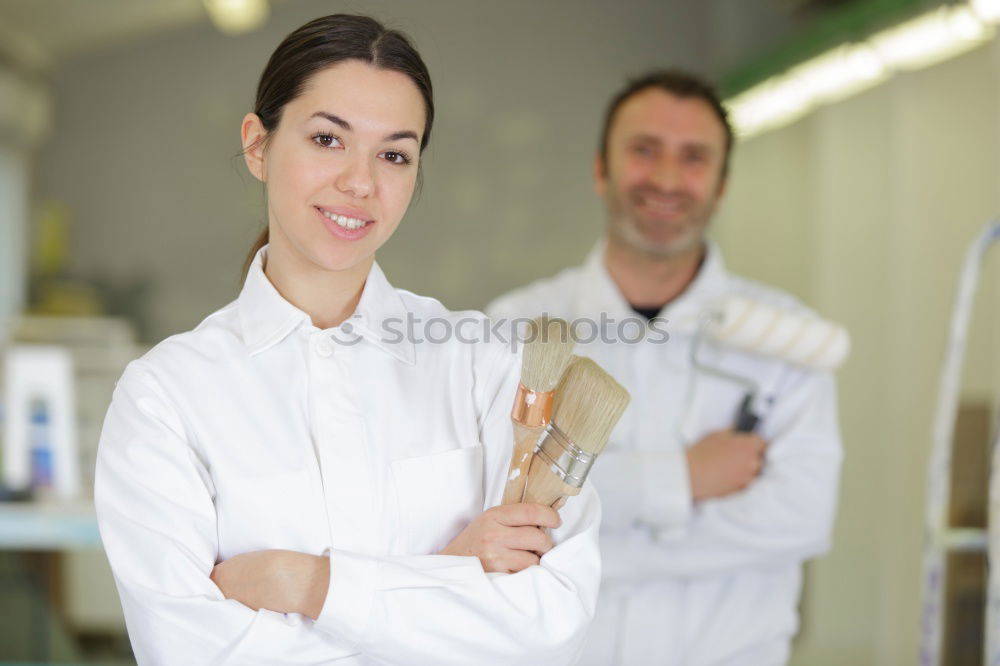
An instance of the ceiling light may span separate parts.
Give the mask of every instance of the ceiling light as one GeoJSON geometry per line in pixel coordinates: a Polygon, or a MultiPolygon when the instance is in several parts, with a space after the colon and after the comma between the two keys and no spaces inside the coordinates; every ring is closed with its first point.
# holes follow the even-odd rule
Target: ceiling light
{"type": "Polygon", "coordinates": [[[928,66],[962,53],[978,45],[991,36],[991,29],[968,7],[941,8],[875,35],[869,42],[888,66],[900,69],[915,69],[928,66]]]}
{"type": "Polygon", "coordinates": [[[996,22],[1000,21],[1000,0],[971,0],[970,5],[972,9],[980,19],[990,22],[996,22]]]}
{"type": "Polygon", "coordinates": [[[992,22],[1000,22],[1000,0],[972,0],[968,5],[943,7],[876,34],[863,43],[842,45],[759,84],[726,101],[736,132],[743,138],[789,124],[819,106],[844,99],[884,81],[896,71],[923,68],[963,53],[991,39],[996,31],[992,22]]]}
{"type": "Polygon", "coordinates": [[[883,62],[872,48],[863,44],[841,46],[823,55],[806,62],[790,71],[789,75],[798,78],[804,87],[808,89],[812,102],[830,102],[842,99],[874,85],[887,77],[887,70],[883,62]]]}
{"type": "Polygon", "coordinates": [[[268,7],[267,0],[203,0],[210,17],[214,24],[222,32],[228,34],[237,34],[252,31],[264,24],[268,17],[268,7]]]}

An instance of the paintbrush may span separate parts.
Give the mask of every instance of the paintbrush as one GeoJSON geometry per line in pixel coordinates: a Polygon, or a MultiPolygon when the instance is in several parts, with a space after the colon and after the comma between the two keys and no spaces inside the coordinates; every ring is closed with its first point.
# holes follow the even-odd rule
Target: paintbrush
{"type": "Polygon", "coordinates": [[[575,342],[569,325],[566,321],[556,318],[540,317],[531,321],[530,335],[524,342],[521,376],[511,414],[514,437],[512,458],[502,501],[503,505],[521,502],[532,454],[539,438],[552,418],[554,391],[570,361],[575,342]]]}
{"type": "Polygon", "coordinates": [[[628,392],[596,363],[588,358],[574,357],[556,390],[552,421],[547,428],[530,465],[523,501],[560,508],[565,497],[578,494],[594,462],[605,446],[611,433],[627,406],[630,398],[628,392]]]}

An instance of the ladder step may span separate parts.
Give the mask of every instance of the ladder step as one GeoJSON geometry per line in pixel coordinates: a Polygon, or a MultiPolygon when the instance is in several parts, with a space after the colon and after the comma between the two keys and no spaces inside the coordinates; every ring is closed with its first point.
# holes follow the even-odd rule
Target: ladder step
{"type": "Polygon", "coordinates": [[[985,552],[988,547],[988,534],[985,529],[977,528],[952,528],[944,531],[942,535],[941,545],[945,550],[955,552],[985,552]]]}

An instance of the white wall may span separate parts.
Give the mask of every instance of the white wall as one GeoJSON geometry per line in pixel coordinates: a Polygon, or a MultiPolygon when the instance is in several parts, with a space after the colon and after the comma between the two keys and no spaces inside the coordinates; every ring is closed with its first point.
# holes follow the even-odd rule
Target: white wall
{"type": "Polygon", "coordinates": [[[27,243],[26,238],[29,224],[30,196],[29,175],[33,152],[48,130],[48,96],[43,84],[23,71],[13,58],[0,59],[0,348],[4,343],[11,318],[22,310],[26,302],[27,243]]]}
{"type": "MultiPolygon", "coordinates": [[[[858,663],[880,665],[916,663],[920,623],[921,555],[927,457],[938,379],[960,262],[967,246],[985,222],[998,212],[1000,175],[997,78],[1000,71],[1000,47],[993,44],[929,69],[900,76],[876,89],[817,112],[791,126],[744,142],[737,147],[730,191],[715,231],[733,269],[792,290],[828,317],[846,323],[853,336],[854,352],[840,374],[841,416],[846,453],[839,518],[833,552],[810,569],[806,624],[794,664],[858,663]]],[[[964,396],[1000,400],[1000,354],[996,342],[1000,323],[1000,247],[985,268],[968,349],[964,396]]]]}
{"type": "Polygon", "coordinates": [[[25,231],[27,227],[27,183],[28,177],[27,158],[24,151],[0,143],[0,347],[4,344],[12,317],[22,309],[26,301],[25,286],[25,231]]]}

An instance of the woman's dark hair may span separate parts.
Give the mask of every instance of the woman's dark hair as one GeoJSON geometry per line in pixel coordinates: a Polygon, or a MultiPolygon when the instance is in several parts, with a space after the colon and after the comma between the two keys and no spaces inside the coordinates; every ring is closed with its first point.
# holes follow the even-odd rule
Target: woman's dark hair
{"type": "MultiPolygon", "coordinates": [[[[367,63],[374,67],[404,74],[415,84],[423,98],[425,106],[425,123],[420,146],[421,152],[428,144],[434,117],[432,84],[426,65],[408,38],[401,32],[388,29],[370,16],[336,14],[314,19],[289,34],[274,51],[263,71],[258,86],[254,110],[267,134],[263,140],[265,145],[273,130],[278,127],[284,107],[303,92],[311,76],[328,67],[344,61],[355,60],[367,63]]],[[[270,241],[266,226],[255,242],[244,265],[244,276],[258,250],[270,241]]]]}

